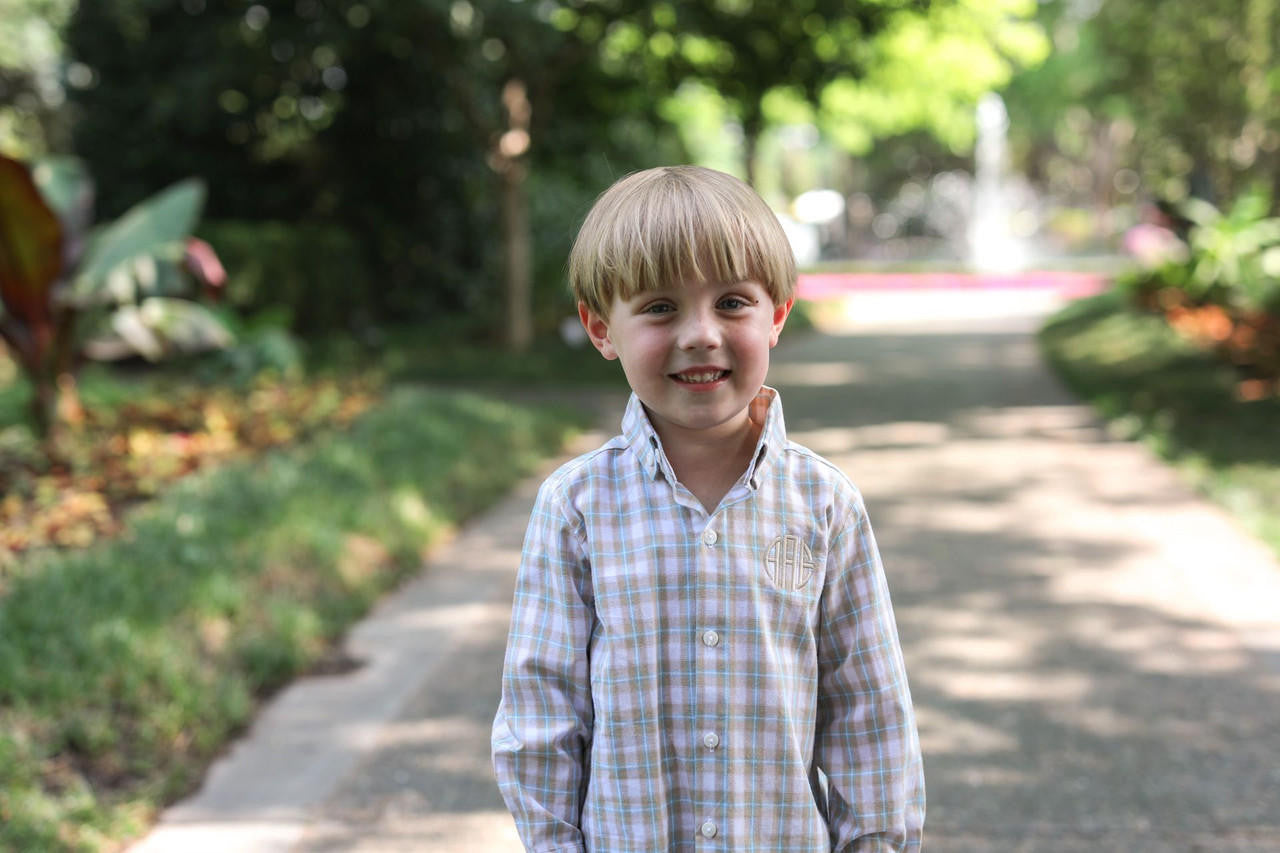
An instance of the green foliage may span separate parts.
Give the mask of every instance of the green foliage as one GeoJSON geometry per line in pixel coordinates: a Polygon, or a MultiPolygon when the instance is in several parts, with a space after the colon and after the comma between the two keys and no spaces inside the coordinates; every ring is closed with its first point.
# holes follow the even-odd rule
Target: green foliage
{"type": "Polygon", "coordinates": [[[601,60],[606,68],[659,81],[676,99],[664,106],[664,115],[679,123],[686,147],[709,163],[754,177],[756,146],[767,124],[817,124],[845,150],[864,155],[875,139],[922,129],[939,136],[955,150],[966,149],[973,141],[973,107],[980,95],[1007,82],[1015,67],[1038,63],[1048,49],[1043,33],[1032,19],[1036,4],[1027,0],[924,2],[820,2],[794,9],[759,3],[640,4],[638,9],[626,7],[601,44],[601,60]],[[731,163],[723,139],[723,116],[735,116],[742,128],[745,157],[731,163]]]}
{"type": "Polygon", "coordinates": [[[68,116],[60,109],[65,98],[62,82],[63,52],[61,29],[74,7],[76,0],[0,0],[0,19],[4,24],[0,29],[0,152],[26,159],[41,156],[49,151],[66,151],[68,116]]]}
{"type": "Polygon", "coordinates": [[[116,0],[106,3],[80,4],[66,31],[70,56],[93,71],[93,84],[69,93],[77,111],[76,146],[99,175],[100,203],[109,211],[126,207],[152,185],[186,174],[202,175],[210,187],[208,215],[219,220],[341,223],[355,238],[364,262],[375,269],[381,285],[364,293],[373,311],[437,308],[480,258],[475,242],[484,224],[472,211],[470,192],[485,168],[466,137],[448,129],[461,119],[433,79],[432,64],[459,60],[439,4],[311,3],[293,7],[216,2],[116,0]],[[430,278],[435,289],[420,286],[430,278]]]}
{"type": "Polygon", "coordinates": [[[269,309],[244,318],[233,311],[221,311],[220,315],[227,327],[232,330],[235,340],[233,345],[212,355],[201,358],[194,366],[191,375],[205,382],[222,382],[234,387],[243,388],[252,384],[255,378],[265,374],[292,379],[306,375],[307,355],[308,349],[306,343],[290,331],[290,313],[283,309],[277,310],[269,309]]]}
{"type": "Polygon", "coordinates": [[[34,422],[42,433],[51,433],[55,426],[55,396],[59,388],[65,392],[80,345],[78,322],[82,313],[98,311],[98,319],[127,347],[154,360],[168,350],[222,346],[227,342],[225,330],[197,305],[171,299],[177,263],[182,257],[186,240],[199,215],[204,196],[204,186],[197,180],[183,181],[134,206],[120,218],[88,232],[90,185],[86,172],[65,161],[29,172],[26,165],[0,155],[0,304],[0,335],[12,350],[32,386],[34,422]]]}
{"type": "Polygon", "coordinates": [[[377,285],[356,240],[340,226],[311,223],[207,221],[198,230],[198,234],[215,248],[229,274],[224,290],[225,302],[241,314],[252,315],[268,310],[283,311],[289,318],[288,326],[299,334],[357,330],[360,322],[370,323],[367,306],[371,299],[367,292],[377,285]]]}
{"type": "MultiPolygon", "coordinates": [[[[370,322],[406,321],[485,307],[494,325],[502,259],[498,179],[489,162],[508,121],[500,96],[508,79],[525,80],[532,100],[531,146],[523,165],[549,185],[575,187],[577,198],[600,191],[602,170],[611,178],[663,154],[652,127],[629,133],[652,114],[642,82],[610,78],[599,69],[590,30],[607,24],[604,11],[589,3],[569,29],[542,4],[497,2],[243,4],[170,0],[113,0],[80,5],[66,32],[72,58],[92,70],[93,84],[69,93],[78,113],[75,144],[101,176],[101,200],[108,210],[120,209],[156,183],[198,173],[210,184],[209,217],[219,221],[313,223],[338,227],[355,241],[357,260],[370,274],[351,290],[370,322]]],[[[535,242],[535,262],[545,270],[563,262],[563,238],[549,244],[535,242]]],[[[565,214],[539,206],[533,212],[536,232],[559,228],[565,214]]]]}
{"type": "MultiPolygon", "coordinates": [[[[70,286],[64,298],[82,308],[117,301],[120,295],[112,292],[107,285],[108,278],[118,267],[140,257],[159,256],[172,263],[181,259],[184,241],[194,229],[204,201],[205,187],[200,180],[186,179],[171,186],[132,208],[116,220],[103,225],[90,234],[87,249],[70,282],[70,286]]],[[[136,298],[137,292],[128,295],[136,298]]]]}
{"type": "Polygon", "coordinates": [[[1190,305],[1212,304],[1240,312],[1264,312],[1280,318],[1280,218],[1268,216],[1271,205],[1269,193],[1260,186],[1238,198],[1226,214],[1201,199],[1188,200],[1181,208],[1189,223],[1189,252],[1186,258],[1170,260],[1155,269],[1135,273],[1123,280],[1121,285],[1140,294],[1166,288],[1181,291],[1190,305]]]}
{"type": "Polygon", "coordinates": [[[1007,94],[1013,119],[1011,133],[1030,170],[1050,184],[1055,193],[1077,195],[1091,192],[1101,203],[1131,202],[1133,194],[1179,202],[1194,194],[1224,207],[1246,187],[1258,182],[1280,190],[1280,134],[1280,76],[1275,45],[1280,42],[1280,15],[1275,0],[1229,0],[1208,4],[1190,0],[1110,0],[1100,3],[1048,0],[1041,4],[1041,19],[1053,37],[1055,52],[1042,67],[1019,74],[1007,94]]]}
{"type": "Polygon", "coordinates": [[[348,432],[188,478],[132,517],[125,538],[75,555],[51,555],[28,565],[0,592],[0,817],[0,849],[100,849],[139,829],[139,817],[188,790],[228,736],[247,721],[257,698],[315,663],[332,641],[382,593],[418,567],[421,552],[439,533],[493,500],[544,454],[559,447],[574,416],[562,411],[520,409],[473,395],[404,389],[361,418],[348,432]]]}
{"type": "Polygon", "coordinates": [[[1094,405],[1120,435],[1142,440],[1181,469],[1199,489],[1237,515],[1280,554],[1280,444],[1275,440],[1280,431],[1280,396],[1273,394],[1261,400],[1243,401],[1236,394],[1240,376],[1232,366],[1172,330],[1159,315],[1136,310],[1120,290],[1073,303],[1049,321],[1040,336],[1046,357],[1076,393],[1094,405]]]}
{"type": "Polygon", "coordinates": [[[866,155],[875,140],[924,129],[954,153],[969,151],[975,139],[974,108],[983,93],[1003,88],[1018,69],[1033,68],[1047,57],[1050,47],[1041,26],[1033,19],[1037,4],[1019,0],[958,0],[952,3],[934,3],[925,14],[897,15],[867,47],[866,74],[860,79],[845,76],[829,84],[821,93],[822,125],[847,151],[866,155]]]}
{"type": "Polygon", "coordinates": [[[1102,52],[1113,59],[1106,78],[1092,96],[1125,104],[1135,126],[1136,144],[1144,151],[1140,169],[1161,195],[1179,201],[1189,190],[1223,203],[1251,181],[1260,180],[1272,186],[1280,175],[1274,154],[1280,142],[1275,136],[1280,75],[1276,75],[1274,46],[1280,39],[1280,19],[1273,0],[1229,0],[1208,5],[1187,0],[1106,3],[1091,22],[1102,52]]]}
{"type": "Polygon", "coordinates": [[[1183,208],[1194,225],[1190,232],[1190,274],[1187,278],[1189,295],[1229,307],[1249,311],[1268,311],[1280,318],[1280,218],[1268,216],[1271,206],[1269,193],[1260,187],[1237,198],[1226,215],[1204,200],[1192,199],[1183,208]]]}

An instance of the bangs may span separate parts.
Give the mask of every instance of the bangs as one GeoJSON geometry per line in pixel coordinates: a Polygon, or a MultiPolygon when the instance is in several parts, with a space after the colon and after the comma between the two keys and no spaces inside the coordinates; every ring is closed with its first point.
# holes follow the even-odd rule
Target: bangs
{"type": "Polygon", "coordinates": [[[776,216],[752,189],[729,175],[697,167],[668,167],[635,174],[621,180],[602,195],[585,220],[570,257],[570,282],[577,297],[604,317],[615,296],[625,300],[644,292],[675,287],[691,279],[722,282],[759,281],[777,304],[791,297],[796,277],[793,253],[776,216]]]}

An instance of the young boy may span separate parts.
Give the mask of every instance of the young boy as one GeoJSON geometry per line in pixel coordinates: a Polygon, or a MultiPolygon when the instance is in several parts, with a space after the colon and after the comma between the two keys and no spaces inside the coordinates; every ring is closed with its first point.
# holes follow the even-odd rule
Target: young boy
{"type": "Polygon", "coordinates": [[[498,782],[526,848],[537,853],[660,853],[664,851],[771,851],[775,853],[918,850],[923,822],[923,775],[916,728],[886,582],[860,495],[836,467],[786,438],[779,395],[764,385],[770,355],[794,301],[795,260],[776,217],[750,187],[723,173],[685,165],[628,175],[604,193],[587,216],[571,254],[569,276],[586,332],[604,358],[619,360],[633,393],[618,438],[562,467],[543,483],[523,548],[492,747],[498,782]]]}

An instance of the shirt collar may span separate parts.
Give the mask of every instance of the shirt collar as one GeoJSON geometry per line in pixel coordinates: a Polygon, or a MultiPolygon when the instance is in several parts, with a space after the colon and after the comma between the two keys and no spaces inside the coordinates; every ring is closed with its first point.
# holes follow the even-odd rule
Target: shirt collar
{"type": "MultiPolygon", "coordinates": [[[[763,424],[755,451],[743,477],[751,488],[757,488],[769,467],[786,446],[786,434],[780,397],[776,389],[763,385],[761,390],[749,405],[749,416],[752,421],[763,424]]],[[[672,483],[677,481],[657,435],[639,398],[632,393],[622,419],[623,436],[636,455],[643,471],[653,479],[662,473],[672,483]]]]}

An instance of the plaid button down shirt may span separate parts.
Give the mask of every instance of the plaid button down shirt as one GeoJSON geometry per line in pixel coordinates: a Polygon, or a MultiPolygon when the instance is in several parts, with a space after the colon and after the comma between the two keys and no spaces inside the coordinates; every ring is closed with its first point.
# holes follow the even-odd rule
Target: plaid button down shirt
{"type": "Polygon", "coordinates": [[[623,435],[562,467],[543,484],[532,515],[522,556],[492,746],[498,783],[528,850],[651,853],[662,851],[767,851],[774,853],[919,849],[924,811],[923,772],[915,723],[885,577],[860,495],[836,467],[786,438],[779,398],[767,387],[753,404],[753,420],[765,419],[757,450],[748,469],[711,514],[678,482],[638,399],[633,396],[623,419],[623,435]]]}

